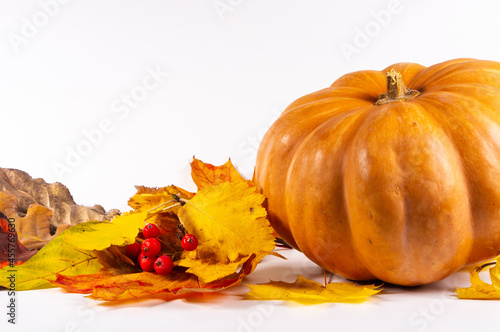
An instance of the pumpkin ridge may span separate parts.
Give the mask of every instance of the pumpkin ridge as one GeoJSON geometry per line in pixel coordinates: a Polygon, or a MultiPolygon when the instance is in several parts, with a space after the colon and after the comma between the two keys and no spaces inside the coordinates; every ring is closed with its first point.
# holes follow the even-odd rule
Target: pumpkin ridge
{"type": "Polygon", "coordinates": [[[434,121],[427,122],[426,114],[421,111],[419,106],[412,103],[393,103],[385,105],[386,109],[361,126],[348,154],[350,173],[345,175],[347,190],[345,194],[350,211],[351,229],[354,235],[354,245],[367,269],[377,278],[399,284],[417,284],[419,279],[429,282],[443,278],[441,271],[460,268],[465,261],[457,261],[450,253],[448,248],[470,247],[466,239],[462,239],[460,230],[465,218],[460,216],[460,211],[448,211],[449,204],[456,201],[455,194],[462,186],[458,174],[443,170],[446,177],[441,177],[440,166],[452,165],[459,157],[454,153],[445,155],[455,156],[451,159],[434,154],[441,149],[446,152],[450,145],[450,139],[444,134],[438,137],[429,135],[438,124],[434,121]],[[369,168],[364,176],[362,163],[358,163],[358,156],[363,154],[363,148],[366,152],[366,162],[369,168]],[[441,198],[436,201],[429,198],[439,193],[442,186],[446,190],[441,198]],[[415,189],[422,187],[429,188],[435,186],[429,193],[415,189]],[[445,242],[443,236],[451,225],[450,231],[445,242]],[[387,134],[383,134],[382,128],[386,128],[387,134]],[[425,274],[414,272],[426,270],[425,274]],[[427,151],[421,152],[424,147],[427,151]]]}
{"type": "Polygon", "coordinates": [[[468,58],[463,58],[461,59],[455,59],[447,61],[427,67],[424,67],[418,74],[413,77],[413,81],[412,83],[416,86],[427,86],[431,83],[428,81],[435,82],[448,74],[448,73],[456,70],[465,64],[469,64],[479,60],[468,58]]]}
{"type": "MultiPolygon", "coordinates": [[[[332,96],[330,97],[326,97],[319,100],[307,102],[307,103],[299,105],[293,108],[289,109],[288,108],[281,114],[284,115],[290,113],[294,113],[296,112],[301,113],[305,111],[310,108],[322,106],[326,108],[320,113],[330,113],[332,112],[331,108],[327,108],[327,106],[335,107],[337,103],[338,104],[349,103],[360,103],[360,104],[364,103],[357,98],[349,97],[342,97],[332,96]],[[331,103],[334,105],[327,105],[331,103]]],[[[365,105],[360,105],[356,107],[362,107],[370,105],[368,103],[365,105]]],[[[319,113],[314,114],[318,115],[319,113]]]]}
{"type": "MultiPolygon", "coordinates": [[[[490,221],[485,221],[483,215],[483,211],[484,197],[492,197],[496,196],[500,202],[500,196],[492,185],[488,189],[479,184],[488,183],[492,181],[481,181],[481,175],[485,172],[477,171],[478,167],[482,168],[487,167],[490,163],[486,161],[481,163],[477,158],[474,158],[474,163],[468,161],[471,153],[464,147],[468,144],[475,147],[468,150],[476,150],[482,148],[482,144],[469,143],[471,138],[475,138],[475,142],[490,142],[480,132],[488,132],[483,127],[484,120],[479,119],[473,112],[469,112],[468,120],[471,124],[469,129],[461,125],[459,133],[455,133],[454,130],[444,130],[454,143],[462,161],[467,163],[462,167],[467,181],[468,192],[471,193],[470,209],[471,219],[471,225],[474,233],[473,238],[480,240],[475,240],[473,245],[472,252],[481,252],[478,254],[470,254],[468,259],[467,264],[477,263],[496,256],[500,252],[491,249],[495,247],[491,244],[500,240],[500,227],[491,222],[491,221],[500,217],[500,213],[496,213],[497,217],[490,217],[490,221]],[[455,142],[461,139],[465,137],[469,138],[459,143],[455,142]],[[472,125],[473,118],[475,120],[472,125]],[[495,225],[495,229],[491,226],[495,225]],[[483,249],[479,250],[478,247],[483,249]]],[[[432,104],[435,108],[439,103],[435,100],[428,99],[420,101],[423,103],[432,104]]],[[[470,103],[481,104],[483,111],[486,106],[482,104],[479,100],[471,98],[466,98],[470,103]]],[[[497,132],[500,132],[500,124],[496,122],[490,116],[482,116],[497,125],[497,132]]],[[[496,157],[497,165],[500,163],[500,153],[497,146],[496,157]]],[[[487,155],[492,155],[489,153],[477,153],[478,158],[487,155]]],[[[460,103],[461,109],[467,111],[473,107],[462,107],[463,103],[460,103]]],[[[436,120],[443,123],[447,117],[443,115],[443,119],[439,118],[436,120]]],[[[446,108],[459,107],[450,103],[446,108]]],[[[457,99],[464,99],[458,94],[454,94],[457,99]]],[[[500,171],[500,167],[497,166],[497,174],[500,171]]],[[[490,147],[492,151],[496,147],[490,147]]],[[[500,185],[500,181],[496,182],[500,185]]]]}
{"type": "Polygon", "coordinates": [[[483,76],[479,74],[489,73],[493,77],[492,82],[499,82],[494,78],[498,77],[500,71],[500,64],[482,60],[470,59],[467,61],[456,63],[451,63],[448,65],[445,63],[438,65],[432,66],[422,70],[422,72],[417,75],[414,82],[415,86],[426,86],[428,89],[443,85],[447,86],[452,85],[457,82],[460,83],[474,83],[483,76]],[[493,64],[499,68],[495,69],[491,68],[485,68],[484,64],[493,64]],[[462,78],[466,78],[469,80],[464,82],[462,78]],[[463,75],[460,78],[459,75],[463,75]]]}
{"type": "MultiPolygon", "coordinates": [[[[321,107],[321,112],[315,112],[312,116],[307,118],[306,121],[311,121],[310,128],[315,128],[317,124],[322,122],[326,119],[331,118],[332,114],[338,114],[351,107],[339,107],[342,102],[338,102],[336,98],[324,98],[314,104],[307,103],[303,106],[297,106],[287,111],[287,108],[280,116],[281,120],[279,125],[273,125],[266,134],[262,141],[261,146],[264,146],[266,141],[272,139],[281,141],[284,137],[283,131],[285,130],[283,122],[291,125],[295,125],[293,118],[300,115],[301,113],[308,112],[313,105],[316,108],[321,107]]],[[[288,229],[288,218],[285,211],[282,210],[278,222],[276,213],[277,212],[268,206],[273,202],[269,203],[269,196],[265,203],[270,215],[269,219],[280,235],[291,245],[295,248],[298,248],[288,229]]],[[[258,152],[263,158],[262,162],[266,163],[269,158],[270,154],[280,154],[279,158],[282,165],[287,163],[289,156],[294,154],[297,148],[294,143],[285,150],[281,147],[272,147],[272,149],[258,152]]],[[[304,136],[302,132],[293,132],[294,140],[299,139],[304,136]]],[[[267,173],[266,177],[273,176],[274,178],[282,176],[281,174],[273,174],[267,173]]],[[[356,99],[348,98],[348,104],[359,101],[356,99]]],[[[284,193],[281,193],[277,196],[284,201],[284,193]]],[[[282,171],[286,174],[289,167],[282,171]]],[[[276,187],[268,190],[277,191],[276,187]]],[[[255,176],[259,176],[258,171],[255,176]]],[[[262,187],[260,192],[263,193],[262,187]]],[[[265,180],[268,182],[269,178],[265,180]]]]}
{"type": "MultiPolygon", "coordinates": [[[[295,187],[297,183],[308,183],[302,198],[305,202],[300,210],[300,215],[297,210],[289,212],[288,219],[292,235],[296,241],[298,247],[305,255],[327,270],[349,277],[355,277],[365,279],[373,279],[373,276],[368,274],[360,263],[354,270],[364,270],[364,272],[357,272],[351,275],[345,273],[345,267],[340,270],[333,264],[327,265],[325,257],[331,255],[332,246],[341,245],[352,248],[352,236],[345,234],[343,242],[347,241],[347,244],[331,243],[319,246],[317,242],[312,245],[306,240],[312,235],[310,234],[329,226],[322,225],[318,225],[316,221],[304,221],[308,225],[316,225],[311,227],[303,227],[301,221],[306,215],[309,206],[316,204],[314,199],[315,191],[309,192],[314,182],[317,185],[325,185],[322,181],[317,180],[316,176],[309,181],[303,178],[318,173],[315,169],[309,170],[298,179],[298,176],[304,171],[300,166],[300,162],[298,156],[305,151],[309,150],[308,145],[312,144],[314,145],[321,141],[323,136],[328,136],[329,133],[336,130],[331,128],[333,126],[343,132],[344,141],[338,145],[336,154],[342,155],[355,135],[360,122],[364,121],[364,116],[368,114],[372,106],[368,107],[351,109],[336,114],[337,116],[329,119],[320,125],[298,144],[294,158],[290,163],[288,170],[286,184],[287,205],[298,204],[297,199],[297,195],[292,195],[291,193],[298,190],[295,187]],[[289,201],[292,196],[295,200],[293,202],[289,201]]],[[[347,251],[351,257],[348,261],[352,263],[359,260],[356,253],[351,249],[347,251]]],[[[336,260],[338,265],[346,266],[345,257],[338,257],[336,260]]],[[[345,204],[341,204],[340,208],[344,210],[344,214],[346,218],[345,222],[348,224],[347,214],[345,210],[345,204]]],[[[342,198],[343,188],[343,184],[338,184],[340,187],[340,194],[336,197],[342,198]]],[[[328,158],[331,148],[325,151],[325,158],[328,158]]],[[[341,180],[343,171],[338,169],[341,180]]],[[[331,238],[324,242],[330,242],[331,238]]]]}

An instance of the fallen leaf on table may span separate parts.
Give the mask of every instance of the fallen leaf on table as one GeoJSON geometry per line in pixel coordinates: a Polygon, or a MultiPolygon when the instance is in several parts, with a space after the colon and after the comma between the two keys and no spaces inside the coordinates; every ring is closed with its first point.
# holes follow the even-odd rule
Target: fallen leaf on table
{"type": "Polygon", "coordinates": [[[36,252],[36,250],[29,250],[25,247],[18,241],[17,232],[13,231],[12,225],[9,229],[9,222],[8,218],[4,214],[0,212],[0,268],[8,266],[12,269],[17,265],[21,264],[26,261],[33,256],[36,252]]]}
{"type": "Polygon", "coordinates": [[[488,263],[478,267],[471,272],[470,276],[471,286],[467,288],[458,288],[454,291],[457,293],[457,297],[461,299],[477,299],[500,300],[500,272],[499,261],[497,258],[496,264],[494,263],[488,263]],[[490,279],[491,277],[492,284],[489,284],[480,279],[479,273],[486,267],[490,265],[495,264],[495,266],[489,269],[490,279]]]}
{"type": "Polygon", "coordinates": [[[197,186],[199,190],[203,188],[211,185],[215,185],[227,182],[235,182],[245,180],[239,173],[233,165],[230,159],[223,165],[219,166],[215,166],[211,164],[205,163],[193,157],[193,160],[190,165],[191,165],[191,173],[193,180],[197,186]]]}
{"type": "Polygon", "coordinates": [[[238,266],[244,263],[252,254],[269,253],[273,250],[275,245],[273,231],[266,217],[267,213],[263,206],[264,196],[256,192],[255,187],[249,184],[249,182],[240,180],[236,182],[228,182],[203,188],[189,201],[179,209],[179,217],[187,230],[198,238],[199,245],[196,251],[184,252],[178,265],[188,267],[187,271],[196,275],[204,282],[210,282],[235,272],[238,266]]]}
{"type": "Polygon", "coordinates": [[[251,299],[262,300],[283,300],[292,301],[303,304],[315,304],[337,302],[360,302],[365,300],[369,297],[380,292],[382,290],[380,286],[370,285],[358,285],[351,283],[340,282],[327,284],[326,287],[321,284],[303,277],[299,275],[297,279],[294,283],[290,283],[279,281],[271,281],[265,284],[253,285],[245,284],[252,290],[247,294],[251,299]]]}

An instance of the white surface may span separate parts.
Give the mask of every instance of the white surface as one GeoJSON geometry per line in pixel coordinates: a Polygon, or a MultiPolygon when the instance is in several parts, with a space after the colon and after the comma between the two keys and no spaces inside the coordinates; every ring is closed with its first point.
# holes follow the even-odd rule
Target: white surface
{"type": "MultiPolygon", "coordinates": [[[[307,306],[279,301],[261,301],[245,300],[243,296],[249,289],[242,285],[213,296],[167,302],[154,300],[107,305],[86,298],[79,294],[69,294],[57,289],[22,292],[18,293],[18,323],[15,328],[9,327],[4,319],[0,323],[1,331],[6,325],[9,331],[90,331],[145,331],[161,327],[160,331],[236,331],[240,332],[261,331],[400,331],[478,331],[498,331],[498,321],[499,301],[474,301],[458,300],[452,291],[458,286],[468,286],[469,272],[461,271],[435,284],[414,288],[386,286],[384,292],[371,298],[365,302],[356,304],[340,303],[307,306]]],[[[314,280],[323,283],[323,271],[305,258],[302,254],[294,250],[279,250],[289,260],[282,260],[276,257],[267,257],[245,281],[250,284],[266,282],[272,280],[295,281],[297,273],[314,280]]],[[[333,282],[345,280],[337,276],[327,276],[333,282]]],[[[0,295],[1,303],[6,303],[7,295],[3,291],[0,295]]]]}
{"type": "MultiPolygon", "coordinates": [[[[470,57],[500,61],[499,22],[500,3],[496,1],[442,1],[390,0],[376,1],[208,0],[202,1],[74,0],[2,1],[0,5],[0,106],[2,112],[2,147],[0,166],[18,168],[51,182],[59,180],[67,185],[78,203],[127,210],[126,201],[135,192],[134,185],[162,186],[173,184],[192,190],[188,162],[193,155],[207,162],[221,164],[231,157],[236,166],[249,178],[252,173],[257,145],[266,129],[281,110],[298,97],[327,86],[344,73],[362,69],[381,69],[395,62],[417,62],[427,66],[456,57],[470,57]],[[131,92],[142,100],[128,108],[123,100],[131,92]],[[358,49],[348,57],[341,51],[348,44],[358,49]],[[54,165],[67,165],[66,171],[58,174],[54,165]],[[155,81],[148,77],[152,70],[160,73],[155,81]],[[363,40],[359,32],[368,30],[371,36],[363,40]],[[78,158],[70,152],[79,149],[85,153],[78,158]],[[91,141],[84,133],[94,133],[91,141]]],[[[458,284],[467,285],[467,275],[459,275],[430,286],[410,290],[394,288],[364,305],[338,304],[309,307],[275,304],[252,331],[308,330],[318,327],[331,331],[386,330],[391,331],[498,330],[499,324],[495,318],[500,302],[456,301],[449,292],[458,284]],[[424,319],[419,310],[428,310],[432,314],[424,319]]],[[[68,295],[56,290],[23,292],[19,296],[19,324],[15,330],[62,331],[73,321],[81,331],[138,330],[146,318],[157,324],[171,323],[169,330],[190,324],[203,330],[211,323],[217,331],[238,331],[239,320],[258,319],[262,303],[223,298],[213,301],[164,303],[153,301],[110,307],[97,305],[79,295],[68,295]]],[[[301,269],[303,260],[299,258],[275,266],[271,257],[247,281],[264,281],[272,277],[280,280],[284,272],[279,266],[288,265],[291,273],[318,277],[322,272],[316,268],[301,269]]],[[[1,330],[12,329],[0,313],[1,330]]],[[[0,292],[0,308],[6,301],[6,292],[0,292]]]]}

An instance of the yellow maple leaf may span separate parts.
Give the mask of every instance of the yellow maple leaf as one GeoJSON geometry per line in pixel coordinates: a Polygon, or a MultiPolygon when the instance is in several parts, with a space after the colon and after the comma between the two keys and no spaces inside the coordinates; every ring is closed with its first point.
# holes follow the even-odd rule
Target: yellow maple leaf
{"type": "Polygon", "coordinates": [[[457,293],[457,297],[461,299],[477,299],[500,300],[500,269],[499,265],[500,257],[496,263],[488,263],[478,267],[473,270],[470,275],[471,286],[467,288],[458,288],[454,291],[457,293]],[[489,270],[490,277],[493,284],[489,284],[480,279],[479,273],[483,269],[488,266],[492,266],[490,265],[495,264],[495,266],[489,270]]]}
{"type": "Polygon", "coordinates": [[[76,227],[73,232],[61,233],[66,243],[80,249],[89,250],[103,250],[113,245],[122,246],[134,243],[137,236],[141,228],[145,227],[145,220],[148,212],[133,212],[129,213],[125,213],[112,219],[110,222],[88,222],[79,227],[76,227]]]}
{"type": "Polygon", "coordinates": [[[204,282],[210,282],[224,277],[231,274],[253,254],[269,253],[273,250],[275,245],[273,231],[266,217],[267,213],[263,206],[264,196],[256,192],[255,188],[247,181],[240,180],[235,182],[227,182],[202,188],[197,193],[192,199],[179,209],[178,215],[187,231],[196,236],[200,242],[196,251],[184,252],[178,265],[188,267],[187,272],[195,274],[204,282]]]}
{"type": "Polygon", "coordinates": [[[245,284],[252,290],[247,294],[251,299],[264,300],[283,300],[292,301],[303,304],[315,304],[335,302],[360,302],[373,295],[378,293],[383,289],[379,286],[371,285],[358,285],[351,283],[340,282],[327,284],[326,287],[321,284],[298,275],[297,281],[290,283],[279,281],[271,281],[265,284],[253,285],[245,284]]]}
{"type": "MultiPolygon", "coordinates": [[[[85,227],[86,223],[71,227],[52,240],[27,261],[21,265],[16,266],[15,279],[15,285],[17,291],[52,287],[49,281],[56,279],[57,274],[71,276],[95,273],[103,267],[98,261],[97,255],[91,250],[86,250],[75,248],[64,241],[64,236],[75,232],[78,233],[79,228],[85,227]]],[[[10,283],[8,278],[12,273],[10,266],[0,269],[0,286],[8,288],[10,283]]]]}

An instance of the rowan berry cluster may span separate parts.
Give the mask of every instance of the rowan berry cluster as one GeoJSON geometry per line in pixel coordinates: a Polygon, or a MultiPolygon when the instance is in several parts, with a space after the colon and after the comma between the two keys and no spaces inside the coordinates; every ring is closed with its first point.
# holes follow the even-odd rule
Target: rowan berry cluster
{"type": "MultiPolygon", "coordinates": [[[[142,233],[145,239],[140,243],[136,242],[127,246],[125,252],[128,257],[137,263],[143,271],[148,272],[154,271],[160,275],[167,275],[173,270],[173,260],[169,255],[161,254],[162,246],[158,238],[160,230],[156,224],[149,223],[145,226],[142,233]]],[[[186,251],[191,251],[196,249],[198,245],[198,241],[195,235],[191,234],[183,234],[181,240],[181,246],[186,251]]]]}

